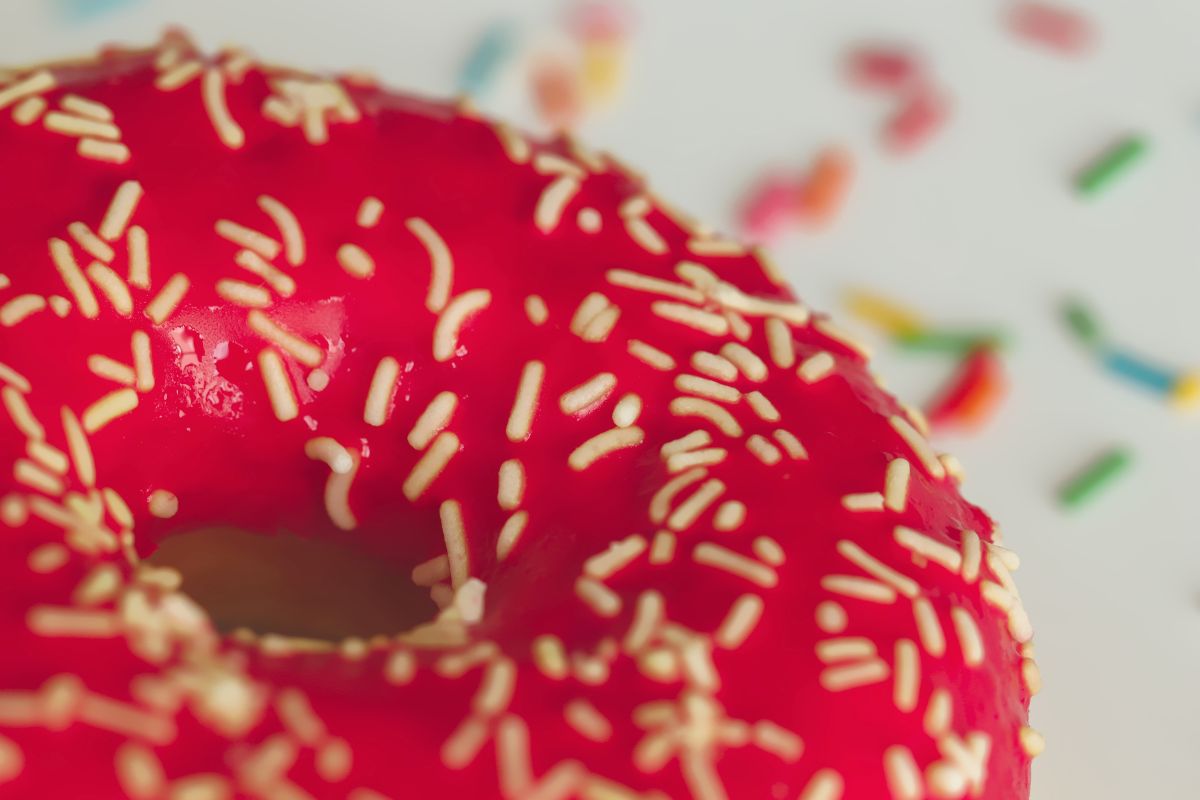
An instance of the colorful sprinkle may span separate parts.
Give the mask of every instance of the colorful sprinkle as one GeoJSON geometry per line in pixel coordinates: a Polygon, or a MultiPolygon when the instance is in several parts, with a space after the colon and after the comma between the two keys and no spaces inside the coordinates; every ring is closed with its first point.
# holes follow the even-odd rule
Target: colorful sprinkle
{"type": "Polygon", "coordinates": [[[1151,363],[1137,355],[1124,351],[1109,349],[1102,355],[1102,363],[1108,371],[1128,381],[1142,386],[1158,394],[1169,395],[1176,385],[1176,372],[1151,363]]]}
{"type": "Polygon", "coordinates": [[[797,201],[797,195],[801,192],[799,183],[795,178],[776,173],[761,180],[752,190],[745,203],[741,213],[741,225],[746,234],[758,240],[767,240],[779,234],[794,220],[797,201]]]}
{"type": "Polygon", "coordinates": [[[883,134],[884,143],[892,151],[898,153],[907,153],[915,150],[939,130],[947,119],[949,111],[949,104],[946,98],[929,87],[920,87],[909,96],[885,126],[883,134]]]}
{"type": "Polygon", "coordinates": [[[907,350],[964,354],[981,347],[1004,348],[1008,343],[1008,336],[1004,331],[983,329],[975,330],[963,330],[933,329],[898,334],[894,339],[896,344],[907,350]]]}
{"type": "Polygon", "coordinates": [[[1102,190],[1144,156],[1148,148],[1146,140],[1139,136],[1134,135],[1125,138],[1109,148],[1079,173],[1075,180],[1076,189],[1081,195],[1090,196],[1102,190]]]}
{"type": "Polygon", "coordinates": [[[1101,326],[1098,320],[1088,307],[1076,299],[1069,299],[1062,305],[1062,315],[1069,328],[1080,342],[1089,347],[1099,346],[1103,338],[1101,326]]]}
{"type": "Polygon", "coordinates": [[[1200,371],[1192,371],[1179,376],[1172,387],[1170,399],[1173,406],[1181,410],[1194,410],[1200,408],[1200,371]]]}
{"type": "Polygon", "coordinates": [[[912,55],[902,49],[883,46],[865,46],[851,52],[847,60],[847,74],[855,84],[868,88],[895,91],[911,86],[919,77],[919,67],[912,55]]]}
{"type": "Polygon", "coordinates": [[[848,190],[853,173],[853,162],[848,152],[838,147],[831,147],[821,152],[817,158],[807,180],[801,190],[799,200],[799,212],[804,220],[822,223],[829,221],[841,205],[848,190]]]}
{"type": "Polygon", "coordinates": [[[516,32],[515,25],[509,21],[498,21],[489,26],[470,54],[461,71],[458,82],[459,92],[475,96],[482,94],[489,87],[504,64],[511,56],[515,48],[516,32]]]}
{"type": "Polygon", "coordinates": [[[1093,31],[1089,22],[1082,14],[1069,9],[1041,3],[1029,2],[1019,4],[1010,12],[1008,20],[1012,30],[1021,37],[1064,54],[1077,54],[1086,50],[1093,41],[1093,31]]]}
{"type": "Polygon", "coordinates": [[[865,289],[851,289],[846,294],[846,304],[850,313],[892,335],[916,335],[926,327],[923,319],[919,313],[888,298],[865,289]]]}
{"type": "Polygon", "coordinates": [[[936,428],[949,427],[976,428],[985,422],[999,405],[1007,390],[1007,386],[1002,363],[994,351],[988,347],[981,347],[970,353],[957,372],[932,403],[926,413],[930,424],[936,428]]]}
{"type": "Polygon", "coordinates": [[[1126,449],[1118,447],[1107,452],[1092,462],[1087,467],[1060,489],[1059,496],[1060,503],[1067,508],[1074,508],[1094,497],[1096,493],[1116,479],[1131,464],[1132,456],[1126,449]]]}

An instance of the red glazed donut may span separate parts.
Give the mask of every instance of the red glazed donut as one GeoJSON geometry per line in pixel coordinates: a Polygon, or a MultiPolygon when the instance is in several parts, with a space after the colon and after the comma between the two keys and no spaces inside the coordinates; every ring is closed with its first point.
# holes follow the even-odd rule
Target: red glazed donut
{"type": "Polygon", "coordinates": [[[953,461],[931,450],[918,417],[876,386],[860,346],[794,300],[761,258],[659,203],[633,173],[567,139],[539,144],[457,106],[258,64],[236,51],[207,59],[175,36],[156,49],[13,72],[0,89],[2,423],[0,574],[0,792],[5,797],[260,798],[783,798],[821,799],[1025,798],[1040,737],[1025,725],[1037,679],[1028,624],[1009,571],[1017,565],[985,515],[958,495],[953,461]],[[351,618],[332,612],[346,598],[363,601],[351,618]]]}

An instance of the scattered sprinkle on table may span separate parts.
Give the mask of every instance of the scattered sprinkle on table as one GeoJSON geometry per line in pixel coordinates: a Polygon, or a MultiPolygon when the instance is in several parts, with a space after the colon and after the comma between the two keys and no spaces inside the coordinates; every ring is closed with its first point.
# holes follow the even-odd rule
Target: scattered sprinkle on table
{"type": "Polygon", "coordinates": [[[504,64],[512,55],[515,48],[516,32],[515,25],[509,21],[497,21],[488,26],[483,35],[472,50],[461,71],[458,84],[459,91],[474,96],[481,94],[489,87],[504,64]]]}
{"type": "Polygon", "coordinates": [[[858,85],[868,88],[894,91],[908,87],[918,79],[920,71],[917,61],[913,56],[902,48],[884,45],[865,45],[852,50],[847,57],[847,74],[851,81],[858,85]]]}
{"type": "Polygon", "coordinates": [[[1059,492],[1059,500],[1061,505],[1069,509],[1078,507],[1087,502],[1127,470],[1132,461],[1131,453],[1123,447],[1114,447],[1097,458],[1064,485],[1059,492]]]}
{"type": "Polygon", "coordinates": [[[964,355],[980,347],[1003,348],[1009,345],[1009,337],[1005,331],[994,329],[969,329],[963,330],[941,329],[923,329],[917,331],[900,333],[894,337],[895,343],[904,349],[915,351],[955,353],[964,355]]]}
{"type": "Polygon", "coordinates": [[[1142,136],[1132,135],[1122,139],[1110,147],[1088,165],[1076,176],[1075,185],[1078,192],[1084,196],[1094,195],[1103,190],[1144,156],[1148,149],[1147,141],[1142,136]]]}
{"type": "Polygon", "coordinates": [[[988,420],[999,406],[1008,389],[1002,362],[991,347],[979,347],[970,353],[946,385],[929,406],[926,415],[934,429],[950,427],[965,429],[976,429],[988,420]]]}
{"type": "Polygon", "coordinates": [[[918,312],[900,303],[875,292],[859,288],[846,291],[845,302],[850,313],[893,336],[917,334],[926,327],[926,323],[918,312]]]}
{"type": "Polygon", "coordinates": [[[1138,355],[1126,351],[1109,348],[1102,354],[1102,363],[1108,371],[1132,383],[1138,384],[1151,391],[1166,396],[1170,394],[1175,386],[1177,378],[1176,371],[1159,366],[1138,355]]]}
{"type": "Polygon", "coordinates": [[[1094,37],[1091,23],[1081,13],[1068,8],[1035,2],[1024,2],[1016,5],[1007,16],[1011,28],[1018,36],[1063,54],[1075,55],[1087,50],[1094,37]]]}
{"type": "Polygon", "coordinates": [[[1083,302],[1072,297],[1063,303],[1061,309],[1063,318],[1070,330],[1081,343],[1089,347],[1099,346],[1103,338],[1101,326],[1097,318],[1083,302]]]}

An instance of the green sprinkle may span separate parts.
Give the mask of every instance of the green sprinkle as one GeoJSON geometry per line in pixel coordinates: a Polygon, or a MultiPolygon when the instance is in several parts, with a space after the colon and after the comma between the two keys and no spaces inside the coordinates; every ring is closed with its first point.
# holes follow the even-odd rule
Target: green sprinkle
{"type": "Polygon", "coordinates": [[[984,346],[1001,349],[1007,346],[1009,337],[1003,330],[947,330],[929,329],[897,334],[893,339],[895,343],[905,349],[914,351],[939,352],[963,355],[984,346]]]}
{"type": "Polygon", "coordinates": [[[1102,336],[1100,323],[1087,307],[1081,302],[1071,298],[1063,304],[1062,309],[1063,318],[1069,327],[1082,344],[1092,347],[1098,346],[1101,342],[1102,336]]]}
{"type": "Polygon", "coordinates": [[[1084,503],[1121,474],[1131,464],[1132,456],[1128,450],[1119,447],[1112,449],[1095,460],[1085,469],[1059,490],[1059,503],[1068,508],[1074,508],[1084,503]]]}
{"type": "Polygon", "coordinates": [[[1101,190],[1116,177],[1140,158],[1147,150],[1146,140],[1139,136],[1129,136],[1108,149],[1078,174],[1075,181],[1077,191],[1084,195],[1091,195],[1101,190]]]}

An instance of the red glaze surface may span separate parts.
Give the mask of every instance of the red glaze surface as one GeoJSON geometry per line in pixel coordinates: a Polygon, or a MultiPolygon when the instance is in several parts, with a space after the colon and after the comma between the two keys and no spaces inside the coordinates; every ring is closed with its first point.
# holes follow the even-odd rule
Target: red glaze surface
{"type": "MultiPolygon", "coordinates": [[[[1021,744],[1034,668],[1008,627],[1028,638],[987,516],[962,498],[937,461],[925,464],[888,421],[907,412],[878,387],[856,351],[828,334],[822,316],[807,320],[751,253],[706,254],[676,214],[621,204],[645,191],[639,180],[607,159],[593,165],[567,142],[533,143],[531,152],[568,158],[584,177],[556,224],[535,225],[535,208],[557,176],[507,154],[494,126],[450,105],[344,83],[363,120],[332,124],[322,145],[262,115],[275,75],[254,68],[225,90],[246,144],[231,150],[215,134],[197,77],[170,92],[155,88],[156,56],[112,51],[94,63],[52,68],[59,87],[41,93],[54,111],[68,91],[109,106],[132,157],[122,166],[77,156],[75,137],[12,121],[13,103],[0,117],[0,264],[12,283],[0,293],[0,309],[22,294],[65,297],[72,304],[61,319],[50,307],[0,329],[5,386],[28,403],[50,445],[70,453],[60,409],[84,410],[122,385],[89,372],[88,357],[99,353],[129,365],[134,331],[150,335],[154,389],[138,393],[137,407],[88,435],[99,487],[116,491],[134,512],[132,526],[99,505],[78,466],[35,490],[16,466],[39,431],[0,417],[4,530],[0,532],[0,775],[3,797],[165,797],[190,785],[212,790],[189,797],[705,797],[872,800],[889,797],[884,750],[908,747],[918,770],[916,796],[1027,798],[1030,760],[1021,744]],[[487,583],[484,618],[471,626],[444,612],[435,629],[460,642],[435,647],[411,634],[343,645],[342,653],[288,653],[286,640],[216,638],[205,616],[175,591],[152,584],[114,544],[121,531],[142,557],[170,534],[217,523],[345,540],[396,564],[398,581],[417,563],[446,552],[438,507],[450,499],[461,503],[471,576],[487,583]],[[263,283],[234,264],[237,247],[213,232],[223,218],[281,237],[255,200],[263,193],[294,211],[307,243],[303,264],[272,260],[298,287],[289,299],[272,293],[268,315],[320,349],[329,387],[313,392],[297,359],[282,355],[299,403],[299,417],[282,423],[272,412],[257,356],[273,345],[247,327],[247,310],[216,295],[220,278],[263,283]],[[133,312],[124,318],[97,288],[99,316],[88,320],[48,257],[48,241],[78,219],[97,229],[119,185],[131,179],[145,187],[131,221],[149,232],[150,289],[132,288],[133,312]],[[697,351],[717,352],[740,335],[766,365],[763,375],[731,377],[736,435],[669,409],[697,351]],[[463,326],[450,361],[434,360],[429,254],[404,222],[425,218],[454,257],[450,298],[485,288],[491,302],[463,326]],[[700,483],[674,497],[666,523],[651,518],[651,499],[672,477],[659,448],[700,429],[726,457],[704,469],[723,495],[692,522],[675,513],[700,483]],[[411,503],[400,490],[422,453],[405,440],[426,405],[443,390],[460,398],[448,428],[462,443],[444,471],[411,503]],[[674,524],[674,557],[652,564],[645,550],[604,582],[620,601],[614,616],[601,616],[574,592],[586,560],[632,534],[650,539],[674,524]],[[711,334],[653,313],[663,296],[613,284],[613,268],[668,280],[718,320],[753,305],[728,334],[711,334]],[[332,524],[322,497],[331,469],[303,453],[313,436],[331,437],[362,458],[348,494],[357,529],[343,532],[332,524]],[[640,396],[642,442],[572,470],[567,457],[586,440],[613,427],[613,404],[629,392],[640,396]],[[497,471],[508,458],[524,463],[528,528],[504,561],[497,557],[498,532],[514,511],[497,505],[497,471]],[[540,359],[546,372],[528,437],[514,442],[504,435],[525,363],[540,359]],[[913,474],[902,509],[848,510],[844,495],[883,492],[890,462],[905,458],[913,474]],[[869,585],[880,603],[835,593],[829,575],[875,579],[845,556],[848,541],[896,571],[869,585]],[[400,362],[400,380],[382,427],[364,423],[364,405],[380,357],[400,362]],[[570,329],[577,307],[596,291],[621,310],[604,341],[585,341],[570,329]],[[739,597],[762,597],[764,614],[741,643],[714,647],[711,639],[739,597]],[[617,388],[595,408],[571,417],[559,409],[559,396],[602,371],[614,374],[617,388]],[[99,637],[47,632],[44,607],[73,608],[90,599],[99,637]],[[649,639],[622,649],[644,592],[660,593],[666,614],[649,639]],[[693,560],[705,542],[754,559],[759,583],[693,560]],[[897,641],[910,642],[920,674],[910,709],[897,709],[897,641]],[[159,325],[143,311],[175,273],[191,280],[184,301],[159,325]],[[299,687],[322,723],[308,733],[277,711],[284,687],[299,687]],[[607,719],[589,741],[566,722],[564,707],[583,698],[607,719]],[[532,656],[533,640],[557,635],[570,656],[565,677],[532,656]],[[360,245],[377,265],[367,281],[346,273],[335,256],[344,243],[360,245]],[[700,263],[722,280],[697,295],[675,272],[681,261],[700,263]],[[913,605],[929,602],[945,645],[922,647],[913,605]],[[802,441],[807,458],[746,442],[781,428],[802,441]],[[490,661],[455,674],[447,655],[490,640],[490,661]],[[450,737],[471,717],[485,736],[457,765],[450,737]],[[100,564],[114,564],[121,579],[86,598],[76,588],[100,564]],[[628,352],[634,338],[670,354],[676,367],[658,371],[628,352]],[[796,364],[828,351],[834,369],[810,384],[798,377],[796,364]],[[894,535],[900,525],[922,532],[937,550],[917,558],[894,535]],[[148,497],[158,489],[178,496],[178,514],[167,520],[149,514],[148,497]],[[745,521],[717,531],[716,507],[731,499],[745,504],[745,521]],[[380,224],[361,229],[355,214],[367,195],[383,200],[380,224]],[[531,732],[528,757],[500,758],[523,721],[531,732]],[[831,691],[854,658],[866,661],[864,685],[831,691]],[[765,330],[777,313],[793,318],[773,359],[765,330]],[[802,739],[803,749],[771,746],[764,720],[802,739]],[[851,662],[821,663],[835,637],[850,637],[851,662]],[[549,320],[535,326],[523,310],[529,294],[544,297],[549,320]],[[768,397],[781,419],[761,419],[745,393],[768,397]],[[984,540],[984,564],[973,572],[968,529],[984,540]],[[582,208],[596,209],[603,229],[588,234],[577,220],[582,208]],[[927,712],[935,692],[952,700],[944,723],[927,712]],[[67,541],[70,557],[55,569],[47,545],[67,541]],[[986,743],[985,765],[978,770],[965,743],[986,743]],[[505,665],[516,665],[510,700],[502,689],[505,665]],[[983,659],[965,647],[974,624],[983,659]],[[662,240],[643,248],[645,224],[662,240]]],[[[127,275],[126,242],[118,238],[112,270],[127,275]]],[[[236,73],[234,55],[204,63],[236,73]]]]}

